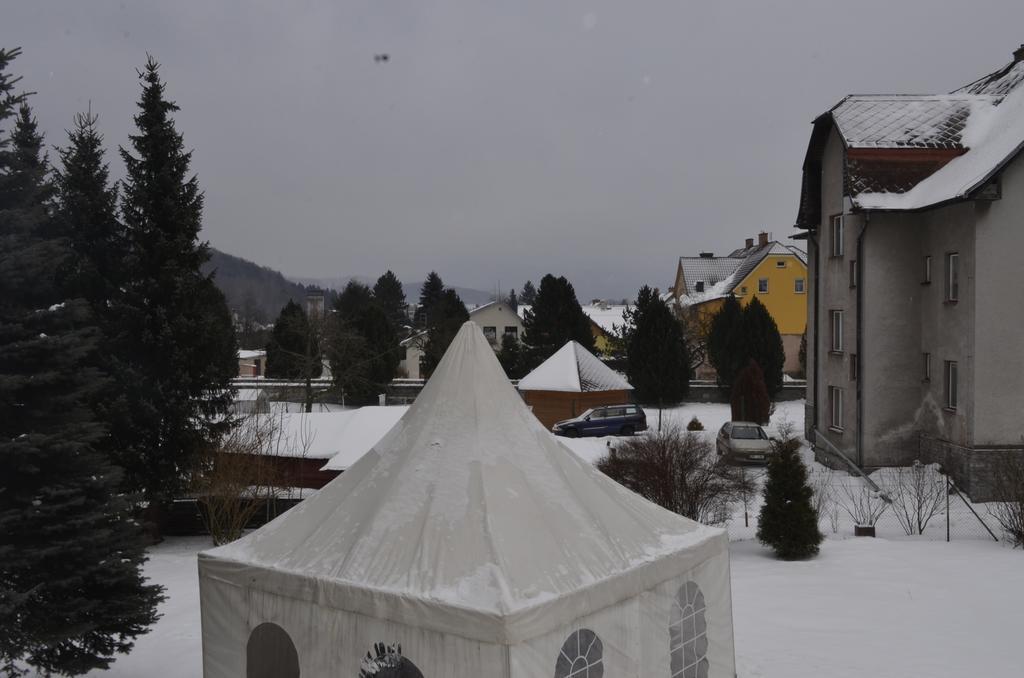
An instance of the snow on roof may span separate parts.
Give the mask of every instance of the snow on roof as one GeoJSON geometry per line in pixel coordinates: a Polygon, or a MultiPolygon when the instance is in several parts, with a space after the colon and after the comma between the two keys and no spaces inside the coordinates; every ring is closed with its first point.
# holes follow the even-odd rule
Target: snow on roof
{"type": "Polygon", "coordinates": [[[388,433],[408,410],[408,406],[367,406],[353,411],[335,444],[338,451],[321,470],[346,470],[371,449],[388,433]]]}
{"type": "Polygon", "coordinates": [[[284,591],[297,599],[396,622],[495,642],[514,643],[538,636],[613,603],[632,598],[721,554],[728,543],[723,530],[702,526],[654,504],[608,478],[560,444],[529,411],[508,380],[478,326],[468,321],[456,336],[422,393],[393,429],[354,465],[301,504],[237,541],[199,554],[201,576],[267,591],[284,591]]]}
{"type": "Polygon", "coordinates": [[[265,357],[267,351],[263,350],[254,350],[240,349],[238,352],[238,358],[241,360],[248,360],[260,358],[265,357]]]}
{"type": "Polygon", "coordinates": [[[255,388],[238,388],[233,399],[236,402],[245,402],[256,401],[266,397],[265,393],[263,389],[255,388]]]}
{"type": "Polygon", "coordinates": [[[632,386],[621,376],[610,368],[577,342],[570,341],[517,383],[520,391],[532,391],[541,390],[548,391],[581,392],[624,390],[632,390],[632,386]]]}
{"type": "Polygon", "coordinates": [[[771,241],[767,245],[737,251],[748,252],[744,257],[681,257],[680,262],[683,267],[684,282],[688,293],[677,301],[684,307],[702,303],[727,296],[769,255],[784,255],[795,256],[806,266],[806,254],[798,248],[787,245],[777,241],[771,241]],[[719,270],[730,270],[729,275],[709,285],[708,280],[698,277],[715,271],[716,262],[724,262],[719,270]],[[705,282],[703,292],[696,291],[696,282],[705,282]]]}
{"type": "Polygon", "coordinates": [[[268,415],[253,415],[252,423],[264,422],[275,427],[275,433],[267,443],[266,454],[283,457],[302,457],[310,459],[330,460],[324,468],[332,470],[343,470],[365,453],[388,432],[407,410],[407,406],[373,406],[332,412],[300,413],[284,413],[268,415]]]}
{"type": "Polygon", "coordinates": [[[1024,61],[1015,55],[1015,60],[1007,65],[955,91],[954,93],[963,93],[989,95],[1000,97],[1004,97],[1024,81],[1024,61]]]}
{"type": "Polygon", "coordinates": [[[596,324],[603,330],[608,333],[615,333],[616,327],[620,328],[625,324],[624,313],[628,306],[618,305],[582,305],[581,307],[584,313],[596,324]]]}
{"type": "Polygon", "coordinates": [[[953,159],[933,174],[906,192],[901,193],[869,192],[861,193],[854,198],[855,205],[863,209],[892,210],[913,210],[933,206],[946,201],[965,198],[989,179],[1019,152],[1024,142],[1024,87],[1018,87],[996,106],[989,101],[975,105],[963,133],[964,144],[969,148],[967,152],[953,159]]]}
{"type": "Polygon", "coordinates": [[[847,148],[961,148],[963,144],[962,133],[975,105],[980,102],[991,103],[992,97],[969,94],[951,94],[947,95],[849,95],[830,111],[847,148]]]}

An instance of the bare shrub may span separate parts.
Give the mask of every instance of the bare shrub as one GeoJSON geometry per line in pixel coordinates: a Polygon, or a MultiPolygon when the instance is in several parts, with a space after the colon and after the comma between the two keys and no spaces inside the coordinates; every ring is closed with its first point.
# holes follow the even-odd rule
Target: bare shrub
{"type": "Polygon", "coordinates": [[[689,431],[701,431],[705,430],[705,428],[701,421],[694,415],[687,425],[686,430],[689,431]]]}
{"type": "Polygon", "coordinates": [[[840,504],[857,526],[874,526],[879,518],[888,508],[888,504],[880,493],[876,491],[862,478],[850,477],[847,482],[841,484],[842,492],[838,500],[840,504]]]}
{"type": "Polygon", "coordinates": [[[266,503],[275,499],[290,480],[280,460],[281,456],[303,456],[311,443],[309,432],[303,427],[294,440],[282,430],[283,413],[276,415],[252,415],[242,420],[204,460],[193,486],[202,509],[203,520],[215,544],[224,544],[239,538],[245,528],[266,503]]]}
{"type": "Polygon", "coordinates": [[[715,455],[713,445],[697,433],[690,431],[683,432],[674,425],[659,431],[631,439],[610,450],[608,454],[597,462],[597,468],[621,484],[667,509],[702,523],[721,524],[729,518],[729,506],[754,490],[753,484],[740,469],[726,464],[715,455]]]}
{"type": "Polygon", "coordinates": [[[808,484],[813,491],[812,506],[820,518],[828,517],[834,532],[838,532],[838,511],[837,500],[833,483],[834,471],[826,466],[808,471],[808,484]]]}
{"type": "Polygon", "coordinates": [[[906,535],[920,535],[934,516],[941,513],[946,497],[946,479],[938,472],[938,466],[934,464],[924,464],[916,460],[911,466],[886,469],[876,474],[891,500],[893,513],[906,535]]]}
{"type": "Polygon", "coordinates": [[[988,505],[988,512],[999,524],[1008,539],[1015,547],[1024,545],[1024,454],[1004,453],[995,464],[993,490],[996,501],[988,505]]]}

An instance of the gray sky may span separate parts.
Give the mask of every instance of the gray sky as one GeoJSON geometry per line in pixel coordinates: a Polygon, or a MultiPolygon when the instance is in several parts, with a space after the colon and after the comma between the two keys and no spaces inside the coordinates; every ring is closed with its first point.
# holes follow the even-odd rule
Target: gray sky
{"type": "Polygon", "coordinates": [[[674,277],[676,256],[708,249],[722,254],[763,228],[782,238],[791,235],[799,194],[800,169],[813,118],[850,92],[946,92],[1004,64],[1024,38],[1024,4],[1018,0],[977,0],[967,5],[925,0],[776,2],[404,0],[174,2],[6,0],[0,21],[0,45],[24,47],[16,64],[50,144],[63,143],[73,115],[91,101],[107,140],[115,173],[123,171],[113,151],[127,140],[139,90],[135,72],[150,51],[162,64],[170,95],[182,108],[177,117],[206,195],[204,237],[221,249],[296,276],[375,276],[391,267],[403,280],[417,280],[435,268],[448,284],[503,290],[551,272],[568,276],[581,296],[632,296],[643,282],[664,288],[674,277]]]}

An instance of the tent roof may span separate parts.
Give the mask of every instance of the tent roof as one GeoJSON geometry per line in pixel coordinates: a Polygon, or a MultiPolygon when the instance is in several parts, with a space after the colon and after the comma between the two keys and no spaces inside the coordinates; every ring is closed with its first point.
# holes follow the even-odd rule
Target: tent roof
{"type": "Polygon", "coordinates": [[[528,410],[510,384],[477,325],[465,323],[425,388],[397,425],[361,459],[317,493],[277,519],[237,541],[200,554],[200,576],[231,584],[271,591],[298,600],[493,642],[518,642],[544,633],[587,613],[633,597],[698,565],[727,548],[723,530],[700,525],[659,507],[615,483],[559,443],[528,410]]]}
{"type": "Polygon", "coordinates": [[[538,390],[575,392],[629,390],[633,388],[625,379],[612,370],[576,341],[569,341],[539,366],[519,381],[518,388],[522,391],[538,390]]]}

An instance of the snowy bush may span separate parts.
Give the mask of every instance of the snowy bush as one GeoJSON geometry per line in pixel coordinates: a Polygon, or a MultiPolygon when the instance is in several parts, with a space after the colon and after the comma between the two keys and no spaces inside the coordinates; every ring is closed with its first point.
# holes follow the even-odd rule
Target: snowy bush
{"type": "Polygon", "coordinates": [[[874,526],[879,518],[888,508],[888,504],[880,493],[870,486],[865,479],[857,478],[851,478],[846,482],[842,484],[842,494],[839,498],[839,502],[843,509],[849,514],[856,526],[874,526]]]}
{"type": "Polygon", "coordinates": [[[874,474],[888,494],[892,502],[892,510],[897,520],[907,535],[920,535],[934,516],[941,513],[946,499],[946,478],[939,472],[937,464],[923,464],[916,460],[911,466],[885,469],[874,474]]]}
{"type": "Polygon", "coordinates": [[[689,422],[686,427],[687,431],[701,431],[706,430],[702,423],[697,417],[698,416],[693,416],[689,422]]]}
{"type": "Polygon", "coordinates": [[[839,517],[839,508],[833,482],[834,473],[832,469],[824,467],[811,471],[808,475],[808,483],[813,492],[812,505],[820,519],[827,518],[834,533],[838,531],[839,517]]]}
{"type": "Polygon", "coordinates": [[[631,439],[610,450],[608,455],[597,461],[597,468],[621,484],[667,509],[705,524],[722,524],[729,516],[729,506],[754,491],[753,481],[746,476],[741,469],[724,463],[716,455],[712,444],[693,431],[681,431],[678,427],[670,426],[661,431],[631,439]]]}
{"type": "Polygon", "coordinates": [[[997,462],[994,475],[994,494],[997,501],[989,506],[989,512],[999,524],[1007,538],[1014,546],[1024,546],[1024,458],[1019,454],[1006,453],[997,462]]]}

